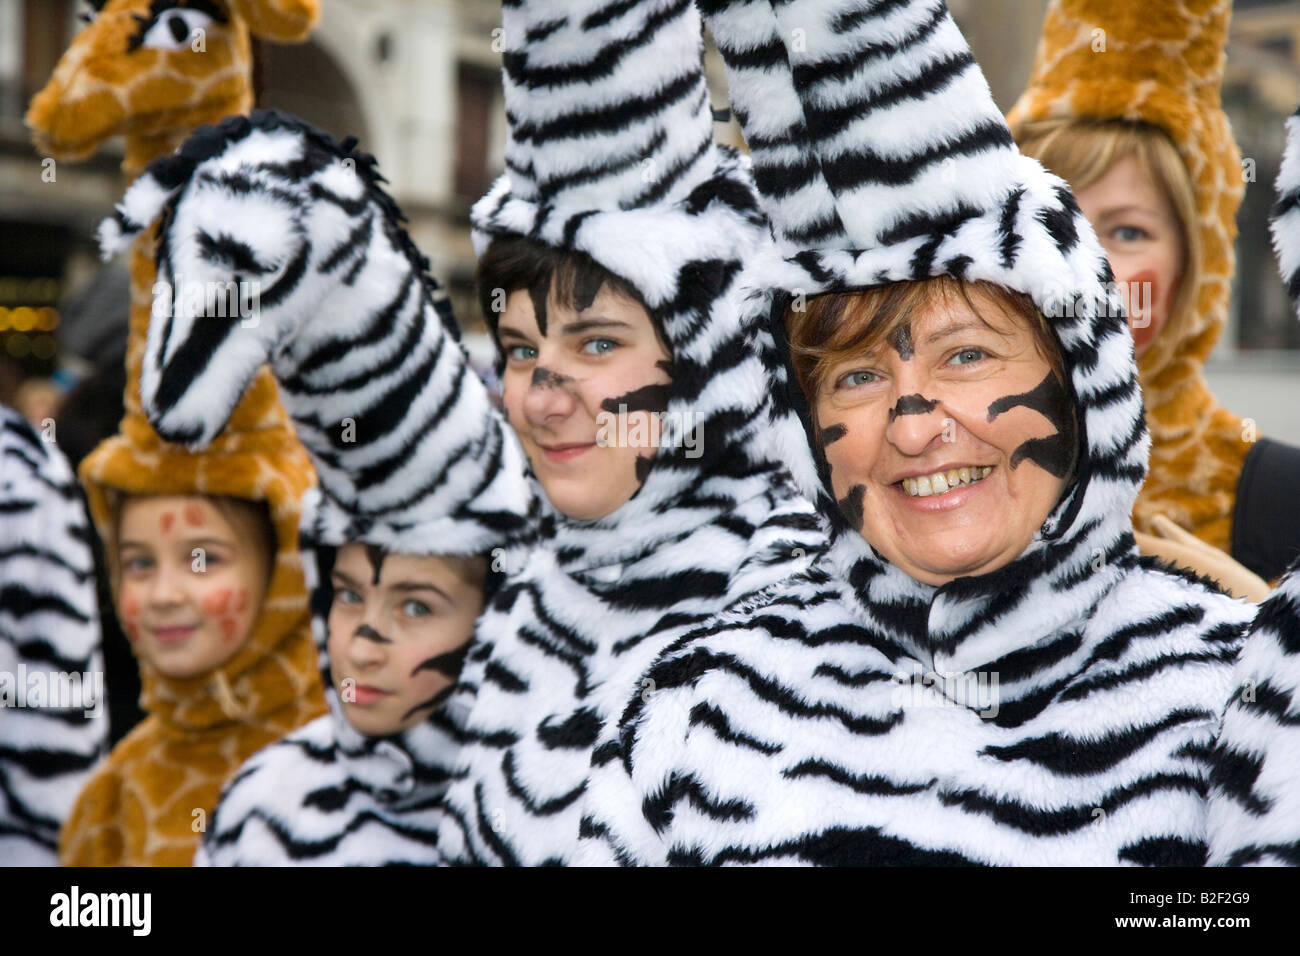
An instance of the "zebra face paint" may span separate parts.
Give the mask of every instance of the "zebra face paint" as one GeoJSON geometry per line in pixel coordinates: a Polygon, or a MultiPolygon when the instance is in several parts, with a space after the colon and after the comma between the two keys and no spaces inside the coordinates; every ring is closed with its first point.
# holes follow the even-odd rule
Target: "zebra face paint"
{"type": "Polygon", "coordinates": [[[606,515],[625,504],[642,485],[657,447],[671,387],[671,360],[646,309],[605,286],[576,289],[572,305],[559,304],[552,289],[546,308],[547,323],[541,326],[534,297],[526,289],[510,293],[496,331],[506,358],[504,384],[506,413],[552,505],[569,517],[585,521],[606,515]]]}
{"type": "Polygon", "coordinates": [[[1184,275],[1187,255],[1180,218],[1162,185],[1155,182],[1135,156],[1130,155],[1113,163],[1102,177],[1076,195],[1079,206],[1096,231],[1112,267],[1129,321],[1137,356],[1149,350],[1168,318],[1173,298],[1184,275]]]}
{"type": "Polygon", "coordinates": [[[1009,313],[994,298],[970,289],[977,313],[958,297],[952,302],[941,297],[913,317],[905,349],[897,337],[832,364],[813,401],[838,512],[879,552],[918,581],[940,586],[960,576],[990,573],[1022,555],[1057,503],[1067,484],[1077,445],[1073,406],[1039,348],[1032,317],[1009,313]]]}
{"type": "Polygon", "coordinates": [[[269,583],[273,555],[264,553],[257,517],[243,508],[223,513],[207,498],[184,496],[129,497],[123,502],[119,525],[117,594],[123,628],[138,656],[165,676],[184,679],[205,674],[230,660],[250,639],[269,583]]]}
{"type": "Polygon", "coordinates": [[[328,620],[328,651],[332,680],[349,723],[361,733],[376,737],[398,733],[429,717],[454,689],[482,603],[486,559],[387,553],[375,579],[367,544],[353,543],[339,549],[332,574],[334,597],[328,620]]]}

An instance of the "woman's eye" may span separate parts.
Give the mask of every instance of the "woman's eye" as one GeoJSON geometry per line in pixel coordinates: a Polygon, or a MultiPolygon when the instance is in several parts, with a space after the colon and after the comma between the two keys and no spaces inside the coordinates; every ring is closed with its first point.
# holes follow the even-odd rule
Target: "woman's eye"
{"type": "Polygon", "coordinates": [[[418,618],[428,616],[432,614],[432,610],[428,605],[421,601],[412,599],[403,602],[402,607],[403,613],[410,617],[418,618]]]}
{"type": "Polygon", "coordinates": [[[506,348],[506,353],[507,359],[513,361],[529,361],[537,358],[537,350],[531,346],[521,345],[513,345],[506,348]]]}
{"type": "Polygon", "coordinates": [[[601,355],[606,354],[618,347],[619,344],[609,339],[598,338],[589,340],[583,343],[582,350],[585,354],[594,355],[601,355]]]}
{"type": "Polygon", "coordinates": [[[847,387],[851,388],[869,384],[877,380],[878,376],[874,372],[864,371],[855,371],[847,374],[840,379],[840,387],[847,387]]]}
{"type": "Polygon", "coordinates": [[[968,348],[960,351],[951,358],[949,364],[961,365],[976,362],[986,357],[986,353],[982,350],[977,348],[968,348]]]}
{"type": "Polygon", "coordinates": [[[1118,226],[1112,232],[1112,236],[1122,242],[1135,242],[1150,238],[1149,234],[1144,229],[1134,226],[1118,226]]]}
{"type": "Polygon", "coordinates": [[[131,573],[137,573],[148,570],[152,566],[152,561],[147,558],[139,556],[132,556],[124,560],[122,564],[124,571],[131,573]]]}

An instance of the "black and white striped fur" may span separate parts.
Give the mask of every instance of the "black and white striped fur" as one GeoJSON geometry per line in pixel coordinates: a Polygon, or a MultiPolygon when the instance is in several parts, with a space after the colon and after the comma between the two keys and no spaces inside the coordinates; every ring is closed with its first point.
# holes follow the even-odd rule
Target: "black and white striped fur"
{"type": "Polygon", "coordinates": [[[102,683],[104,671],[87,516],[72,472],[56,446],[42,437],[15,410],[0,404],[0,676],[7,684],[0,710],[0,865],[57,865],[57,835],[94,766],[107,753],[108,711],[105,700],[95,698],[93,709],[74,705],[88,701],[46,699],[44,706],[34,706],[26,691],[55,687],[51,677],[76,679],[76,686],[94,690],[95,674],[102,683]]]}
{"type": "Polygon", "coordinates": [[[617,743],[589,785],[583,861],[613,863],[1016,864],[1200,864],[1206,859],[1209,757],[1232,684],[1232,663],[1253,609],[1192,578],[1169,573],[1137,555],[1129,515],[1144,476],[1148,445],[1130,336],[1106,289],[1111,273],[1098,243],[1064,183],[1017,153],[965,44],[939,0],[793,0],[784,4],[706,2],[712,29],[728,63],[731,95],[751,141],[768,135],[764,200],[785,249],[750,266],[751,315],[770,317],[779,357],[783,306],[796,297],[945,274],[989,281],[1032,295],[1059,340],[1079,426],[1080,456],[1073,482],[1021,557],[996,572],[935,588],[916,581],[875,554],[837,505],[807,410],[788,367],[772,369],[804,423],[813,467],[799,475],[835,529],[833,545],[807,574],[757,595],[677,642],[647,673],[657,693],[628,698],[617,743]],[[806,32],[806,46],[789,42],[795,27],[806,32]]]}
{"type": "Polygon", "coordinates": [[[1286,143],[1276,184],[1277,200],[1271,217],[1270,228],[1273,246],[1282,280],[1294,305],[1300,310],[1300,109],[1286,121],[1286,143]]]}
{"type": "Polygon", "coordinates": [[[605,518],[580,523],[546,508],[535,548],[506,565],[507,580],[479,621],[476,644],[461,678],[460,698],[468,708],[458,777],[449,787],[439,847],[450,862],[528,864],[569,862],[577,846],[593,757],[615,736],[614,722],[630,693],[642,693],[645,668],[674,637],[744,594],[773,584],[805,565],[825,542],[813,508],[794,486],[780,452],[767,371],[758,354],[767,336],[762,323],[741,321],[738,278],[743,267],[768,237],[745,158],[713,144],[711,112],[701,68],[700,20],[686,0],[642,0],[638,2],[532,0],[504,5],[506,105],[512,133],[507,173],[473,209],[474,238],[480,252],[494,237],[527,236],[556,248],[584,252],[635,287],[656,316],[672,355],[669,422],[689,413],[702,421],[702,456],[693,459],[665,441],[633,499],[605,518]]]}
{"type": "Polygon", "coordinates": [[[1300,577],[1294,564],[1267,602],[1263,604],[1240,653],[1233,684],[1233,692],[1216,750],[1210,817],[1210,863],[1228,865],[1275,865],[1300,866],[1300,577]]]}
{"type": "MultiPolygon", "coordinates": [[[[222,429],[259,366],[270,361],[286,407],[319,475],[323,498],[319,521],[323,541],[334,545],[361,539],[397,552],[428,553],[432,542],[444,541],[459,554],[485,553],[512,540],[526,525],[529,502],[522,451],[493,410],[488,392],[469,367],[446,298],[404,230],[400,211],[383,189],[372,158],[283,113],[258,111],[197,130],[176,154],[156,162],[131,186],[113,218],[100,227],[105,254],[118,251],[159,216],[158,279],[141,380],[141,400],[152,424],[165,439],[201,448],[222,429]],[[242,283],[260,288],[252,315],[221,308],[215,293],[242,283]]],[[[252,286],[245,285],[245,301],[253,302],[252,286]]]]}

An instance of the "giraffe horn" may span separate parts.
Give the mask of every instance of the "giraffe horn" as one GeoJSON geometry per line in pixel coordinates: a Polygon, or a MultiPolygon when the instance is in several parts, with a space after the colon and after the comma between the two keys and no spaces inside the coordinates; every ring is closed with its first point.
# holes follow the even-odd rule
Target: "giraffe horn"
{"type": "Polygon", "coordinates": [[[299,43],[305,41],[320,20],[320,0],[231,0],[231,7],[246,23],[251,33],[259,38],[278,43],[299,43]]]}

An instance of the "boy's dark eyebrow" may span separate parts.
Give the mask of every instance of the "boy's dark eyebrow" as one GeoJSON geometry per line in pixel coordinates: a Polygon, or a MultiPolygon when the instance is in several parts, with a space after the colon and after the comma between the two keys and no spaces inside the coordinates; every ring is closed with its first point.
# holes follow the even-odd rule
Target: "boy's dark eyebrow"
{"type": "Polygon", "coordinates": [[[356,582],[346,573],[337,569],[333,569],[331,577],[337,579],[342,582],[344,586],[355,590],[357,586],[356,582]]]}
{"type": "Polygon", "coordinates": [[[561,333],[567,335],[580,333],[596,328],[614,328],[631,329],[630,323],[619,320],[603,318],[579,319],[561,326],[561,333]]]}
{"type": "Polygon", "coordinates": [[[505,325],[498,325],[497,330],[498,337],[505,336],[512,336],[525,341],[529,340],[522,332],[512,327],[505,325]]]}
{"type": "Polygon", "coordinates": [[[449,603],[454,603],[449,595],[440,588],[433,584],[428,582],[405,581],[393,582],[388,586],[390,590],[406,592],[422,590],[431,590],[442,596],[449,603]]]}

